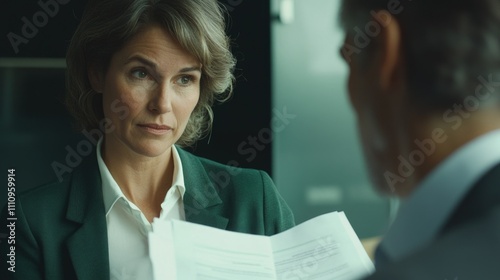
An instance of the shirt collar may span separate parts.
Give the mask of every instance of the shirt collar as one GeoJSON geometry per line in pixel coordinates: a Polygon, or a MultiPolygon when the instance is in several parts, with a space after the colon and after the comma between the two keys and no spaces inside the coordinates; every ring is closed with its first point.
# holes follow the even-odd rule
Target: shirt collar
{"type": "Polygon", "coordinates": [[[172,146],[172,151],[174,167],[172,186],[177,186],[177,188],[180,194],[181,199],[183,199],[186,190],[183,173],[184,174],[183,170],[183,166],[179,154],[175,145],[172,146]]]}
{"type": "MultiPolygon", "coordinates": [[[[127,199],[109,171],[109,170],[103,160],[101,152],[101,148],[103,140],[103,138],[100,138],[97,144],[97,160],[102,182],[103,195],[106,217],[110,211],[119,199],[122,198],[127,201],[127,199]]],[[[186,190],[184,182],[183,169],[181,160],[178,153],[177,149],[174,144],[172,147],[172,155],[174,166],[173,180],[172,184],[172,188],[176,187],[176,189],[180,194],[181,199],[183,199],[186,190]]]]}
{"type": "Polygon", "coordinates": [[[436,238],[440,231],[466,194],[487,171],[500,161],[500,130],[496,130],[475,139],[458,150],[446,159],[423,180],[407,200],[403,200],[397,216],[380,245],[383,252],[393,261],[400,259],[414,252],[419,248],[426,245],[436,238]]]}

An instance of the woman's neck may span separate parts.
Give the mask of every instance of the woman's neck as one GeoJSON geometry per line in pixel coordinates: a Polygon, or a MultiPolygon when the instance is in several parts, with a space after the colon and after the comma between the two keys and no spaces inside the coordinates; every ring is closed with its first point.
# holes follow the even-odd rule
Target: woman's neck
{"type": "Polygon", "coordinates": [[[140,208],[150,222],[155,217],[159,216],[161,209],[161,204],[164,200],[165,196],[171,185],[173,180],[174,164],[172,153],[172,147],[159,156],[155,157],[148,157],[134,152],[123,143],[110,138],[104,140],[101,152],[104,161],[108,169],[127,199],[140,208]]]}

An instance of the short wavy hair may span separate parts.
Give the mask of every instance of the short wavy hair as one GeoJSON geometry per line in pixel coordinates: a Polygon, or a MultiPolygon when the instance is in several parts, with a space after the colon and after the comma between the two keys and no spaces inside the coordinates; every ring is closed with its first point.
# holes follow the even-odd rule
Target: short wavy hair
{"type": "Polygon", "coordinates": [[[183,146],[190,146],[211,131],[214,116],[212,109],[214,102],[223,102],[231,97],[234,79],[233,73],[236,62],[230,50],[230,40],[225,31],[224,7],[215,0],[90,0],[87,4],[81,20],[70,42],[66,57],[67,65],[66,81],[67,85],[66,107],[75,119],[80,129],[99,129],[99,122],[104,119],[102,96],[92,89],[87,72],[89,66],[96,67],[105,73],[113,55],[123,47],[125,43],[143,28],[157,23],[171,34],[185,50],[198,59],[203,64],[200,85],[200,97],[183,134],[176,144],[183,146]]]}

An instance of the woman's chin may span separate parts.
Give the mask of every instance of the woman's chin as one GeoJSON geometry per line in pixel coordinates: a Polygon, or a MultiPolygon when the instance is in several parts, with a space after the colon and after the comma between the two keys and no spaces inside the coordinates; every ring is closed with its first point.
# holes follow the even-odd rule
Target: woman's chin
{"type": "Polygon", "coordinates": [[[166,154],[166,153],[170,151],[171,147],[172,146],[168,146],[163,143],[162,145],[150,145],[152,144],[144,145],[138,145],[134,147],[133,146],[133,151],[137,154],[145,157],[149,157],[153,158],[155,157],[159,157],[166,154]]]}

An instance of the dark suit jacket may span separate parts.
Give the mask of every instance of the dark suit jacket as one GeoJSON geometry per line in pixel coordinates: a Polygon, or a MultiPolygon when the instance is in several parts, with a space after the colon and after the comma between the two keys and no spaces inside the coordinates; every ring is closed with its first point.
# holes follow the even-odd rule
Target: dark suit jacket
{"type": "MultiPolygon", "coordinates": [[[[17,197],[15,212],[16,216],[15,273],[7,271],[8,263],[4,260],[10,246],[5,241],[0,244],[2,257],[0,279],[24,279],[28,280],[43,279],[53,280],[84,279],[90,280],[109,279],[110,275],[109,269],[107,231],[100,176],[95,152],[62,181],[35,188],[17,197]]],[[[228,230],[263,235],[271,235],[287,229],[294,225],[292,212],[278,193],[271,179],[265,172],[248,169],[238,169],[222,165],[209,160],[197,157],[185,151],[178,149],[183,165],[186,189],[184,200],[186,220],[192,222],[228,230]]],[[[6,221],[5,210],[1,221],[6,221]]]]}
{"type": "Polygon", "coordinates": [[[500,279],[500,165],[497,165],[478,181],[459,206],[443,228],[440,235],[435,242],[403,260],[385,266],[367,279],[374,280],[406,279],[410,280],[481,280],[500,279]]]}

